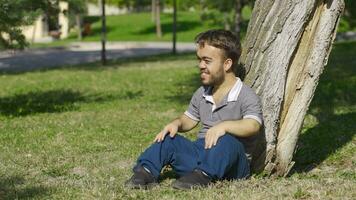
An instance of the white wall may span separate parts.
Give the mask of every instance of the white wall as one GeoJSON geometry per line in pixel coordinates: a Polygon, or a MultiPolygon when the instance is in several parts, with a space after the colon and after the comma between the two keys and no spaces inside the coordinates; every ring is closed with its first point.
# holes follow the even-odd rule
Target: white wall
{"type": "Polygon", "coordinates": [[[35,42],[43,40],[41,39],[48,36],[48,26],[46,18],[42,15],[37,18],[37,19],[34,23],[34,24],[29,26],[25,26],[21,28],[22,32],[27,40],[31,42],[35,42]]]}
{"type": "Polygon", "coordinates": [[[60,12],[58,17],[58,21],[61,28],[60,27],[60,31],[61,33],[60,38],[63,39],[68,37],[69,29],[69,21],[67,16],[62,12],[67,11],[68,11],[68,2],[66,2],[60,1],[59,4],[60,12]]]}
{"type": "MultiPolygon", "coordinates": [[[[112,15],[125,14],[127,13],[127,9],[125,8],[120,9],[116,6],[109,5],[105,5],[105,11],[106,15],[112,15]]],[[[88,12],[88,16],[100,16],[102,13],[101,9],[101,5],[97,4],[89,3],[87,4],[88,12]]]]}

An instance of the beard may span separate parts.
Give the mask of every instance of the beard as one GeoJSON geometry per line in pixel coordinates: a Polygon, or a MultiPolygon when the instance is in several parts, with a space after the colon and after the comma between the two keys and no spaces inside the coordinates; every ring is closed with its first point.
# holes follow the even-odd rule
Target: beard
{"type": "Polygon", "coordinates": [[[204,70],[200,72],[201,77],[201,81],[204,86],[214,86],[219,85],[224,81],[225,77],[224,78],[224,73],[221,71],[218,72],[213,74],[206,70],[204,70]]]}

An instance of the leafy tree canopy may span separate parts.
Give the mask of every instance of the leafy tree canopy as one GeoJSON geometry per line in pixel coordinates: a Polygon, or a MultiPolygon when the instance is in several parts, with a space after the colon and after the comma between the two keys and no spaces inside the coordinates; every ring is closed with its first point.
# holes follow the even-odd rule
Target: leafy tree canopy
{"type": "Polygon", "coordinates": [[[52,2],[48,0],[0,0],[0,48],[23,48],[27,44],[24,37],[21,32],[20,27],[26,25],[32,24],[36,17],[46,9],[52,2]]]}

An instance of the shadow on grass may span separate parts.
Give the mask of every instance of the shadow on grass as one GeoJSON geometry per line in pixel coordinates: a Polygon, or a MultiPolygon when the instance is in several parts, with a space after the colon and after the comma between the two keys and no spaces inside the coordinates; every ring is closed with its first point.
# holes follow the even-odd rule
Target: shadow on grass
{"type": "Polygon", "coordinates": [[[28,199],[37,198],[45,196],[47,196],[49,193],[50,188],[39,185],[33,186],[25,186],[25,181],[22,177],[14,176],[13,177],[7,178],[0,178],[0,199],[28,199]]]}
{"type": "Polygon", "coordinates": [[[85,16],[83,19],[83,24],[85,23],[89,23],[92,24],[101,20],[101,17],[99,16],[85,16]]]}
{"type": "MultiPolygon", "coordinates": [[[[93,37],[98,36],[100,38],[101,33],[102,35],[102,30],[101,26],[97,27],[94,27],[92,28],[90,33],[86,36],[84,36],[84,38],[87,37],[93,37]]],[[[106,26],[106,32],[107,34],[116,29],[115,28],[115,27],[110,26],[106,26]]]]}
{"type": "Polygon", "coordinates": [[[307,130],[300,138],[298,144],[298,149],[297,153],[295,157],[296,164],[295,168],[296,172],[307,172],[318,166],[322,162],[331,155],[341,148],[346,144],[351,141],[355,133],[351,131],[356,129],[356,113],[355,112],[351,113],[338,115],[330,115],[326,121],[320,123],[316,126],[307,130]]]}
{"type": "Polygon", "coordinates": [[[131,99],[138,98],[144,95],[142,91],[123,91],[122,93],[113,95],[91,94],[84,94],[78,91],[70,90],[51,90],[49,91],[42,91],[30,92],[23,94],[17,94],[12,96],[4,97],[0,97],[0,115],[11,117],[15,117],[22,116],[31,115],[39,113],[52,113],[69,111],[73,110],[77,110],[79,107],[79,103],[85,103],[98,102],[111,101],[117,99],[131,99]]]}
{"type": "Polygon", "coordinates": [[[299,139],[297,152],[294,158],[296,162],[295,169],[296,172],[307,172],[311,170],[352,140],[356,129],[356,113],[354,109],[356,104],[356,95],[355,91],[356,85],[356,63],[354,60],[354,52],[356,52],[355,42],[341,43],[336,44],[331,54],[329,63],[320,79],[314,98],[310,106],[308,113],[315,117],[317,125],[311,128],[307,129],[307,131],[300,135],[299,139]]]}

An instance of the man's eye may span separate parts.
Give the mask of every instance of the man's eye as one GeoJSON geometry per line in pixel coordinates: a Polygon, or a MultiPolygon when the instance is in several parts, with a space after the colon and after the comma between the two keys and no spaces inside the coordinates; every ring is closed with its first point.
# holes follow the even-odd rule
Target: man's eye
{"type": "Polygon", "coordinates": [[[204,61],[206,64],[210,64],[212,62],[210,61],[206,60],[204,61]]]}

